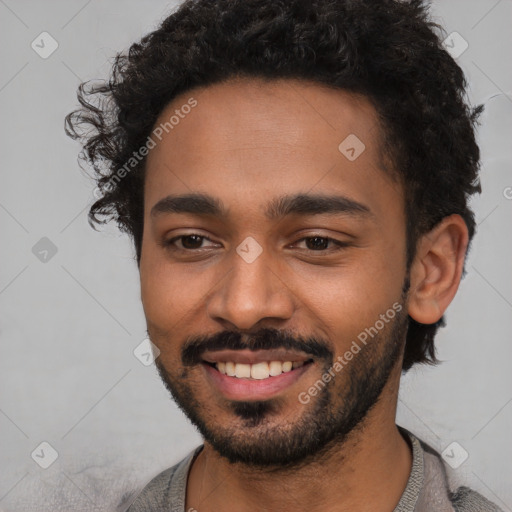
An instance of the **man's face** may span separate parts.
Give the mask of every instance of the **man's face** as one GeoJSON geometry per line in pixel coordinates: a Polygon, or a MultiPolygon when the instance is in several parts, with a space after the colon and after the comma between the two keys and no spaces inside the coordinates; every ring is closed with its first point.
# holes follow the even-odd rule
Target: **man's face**
{"type": "MultiPolygon", "coordinates": [[[[140,265],[141,293],[150,338],[161,352],[156,364],[164,383],[209,444],[229,460],[262,466],[295,464],[344,439],[376,406],[380,395],[396,393],[407,324],[407,294],[404,202],[401,186],[382,170],[376,113],[368,101],[345,92],[290,80],[267,83],[254,80],[220,84],[182,94],[165,109],[154,127],[176,115],[171,128],[148,154],[144,198],[144,232],[140,265]],[[223,213],[200,201],[166,201],[162,199],[191,194],[208,195],[223,213]],[[322,204],[318,199],[337,196],[345,199],[322,204]],[[198,103],[192,109],[183,107],[191,97],[198,103]],[[288,372],[290,366],[266,361],[296,362],[288,372]],[[297,194],[312,198],[290,201],[297,194]]],[[[394,415],[392,401],[384,405],[394,415]]]]}

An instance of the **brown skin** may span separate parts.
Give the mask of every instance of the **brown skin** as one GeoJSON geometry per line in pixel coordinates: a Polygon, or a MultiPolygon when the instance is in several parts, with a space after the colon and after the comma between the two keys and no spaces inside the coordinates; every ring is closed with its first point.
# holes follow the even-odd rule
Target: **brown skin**
{"type": "MultiPolygon", "coordinates": [[[[145,223],[140,266],[141,296],[151,339],[161,351],[160,361],[170,373],[180,364],[180,350],[185,338],[229,329],[245,332],[263,327],[284,328],[330,340],[336,357],[344,354],[357,335],[400,299],[406,268],[404,199],[401,185],[382,170],[376,112],[366,98],[310,83],[286,80],[269,83],[244,79],[190,91],[175,99],[162,114],[158,124],[193,96],[199,103],[148,155],[145,191],[145,223]],[[367,218],[345,215],[295,216],[271,222],[262,213],[268,201],[276,196],[297,193],[341,194],[368,206],[374,215],[367,218]],[[231,211],[227,219],[179,214],[150,216],[151,207],[166,195],[201,191],[220,199],[231,211]],[[201,256],[180,255],[160,245],[163,240],[194,233],[205,236],[201,256]],[[338,144],[353,132],[365,143],[366,150],[352,163],[339,152],[338,144]],[[352,244],[340,250],[310,251],[303,237],[326,236],[352,244]],[[237,246],[249,235],[258,241],[264,252],[250,265],[235,252],[237,246]]],[[[398,361],[378,401],[363,420],[364,430],[355,429],[344,443],[334,446],[323,459],[294,471],[269,472],[240,464],[232,465],[207,443],[190,470],[186,496],[186,511],[192,506],[200,512],[272,510],[347,511],[392,511],[403,493],[411,468],[411,450],[394,423],[402,361],[398,361]]],[[[421,239],[411,270],[411,289],[405,307],[409,315],[421,323],[434,323],[440,318],[458,290],[468,238],[466,226],[459,215],[451,215],[421,239]]],[[[259,430],[247,428],[206,381],[202,367],[191,368],[195,397],[204,407],[204,420],[218,429],[228,424],[246,442],[257,442],[259,430]]],[[[301,405],[296,396],[322,377],[321,367],[313,367],[282,394],[282,412],[270,419],[275,428],[296,422],[312,403],[301,405]]],[[[342,374],[333,380],[334,389],[343,389],[342,374]]]]}

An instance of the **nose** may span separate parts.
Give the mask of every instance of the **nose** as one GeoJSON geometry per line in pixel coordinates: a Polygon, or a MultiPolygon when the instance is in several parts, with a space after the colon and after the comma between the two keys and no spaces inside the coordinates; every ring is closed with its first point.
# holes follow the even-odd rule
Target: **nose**
{"type": "Polygon", "coordinates": [[[233,253],[231,269],[221,281],[210,298],[208,305],[208,311],[209,317],[227,327],[242,330],[250,330],[263,320],[270,319],[281,322],[291,319],[295,302],[292,290],[285,283],[284,276],[279,275],[278,265],[272,260],[273,256],[264,251],[253,261],[247,261],[237,253],[233,253]]]}

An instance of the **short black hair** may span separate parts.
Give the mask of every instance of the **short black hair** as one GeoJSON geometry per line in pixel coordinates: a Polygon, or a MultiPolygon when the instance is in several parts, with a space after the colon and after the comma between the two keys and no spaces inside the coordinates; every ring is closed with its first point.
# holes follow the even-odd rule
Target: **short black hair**
{"type": "MultiPolygon", "coordinates": [[[[471,107],[466,96],[466,82],[463,72],[443,46],[442,28],[431,20],[426,2],[418,0],[186,0],[153,31],[131,46],[127,53],[117,53],[109,80],[82,83],[77,96],[82,107],[66,116],[66,133],[84,144],[81,157],[94,169],[99,195],[88,213],[91,226],[115,219],[120,230],[131,235],[140,267],[143,226],[144,157],[133,161],[133,154],[145,144],[162,110],[178,95],[194,88],[223,82],[238,77],[304,80],[364,95],[375,106],[381,126],[384,153],[404,187],[408,270],[413,259],[419,237],[429,231],[448,215],[460,214],[467,225],[471,242],[475,229],[474,215],[468,205],[469,196],[481,190],[478,176],[480,157],[474,128],[483,106],[471,107]],[[133,167],[126,173],[126,164],[132,157],[133,167]],[[118,172],[125,169],[121,180],[118,172]]],[[[436,363],[434,337],[438,328],[445,325],[444,316],[436,324],[422,325],[410,317],[403,363],[404,372],[416,363],[436,363]]]]}

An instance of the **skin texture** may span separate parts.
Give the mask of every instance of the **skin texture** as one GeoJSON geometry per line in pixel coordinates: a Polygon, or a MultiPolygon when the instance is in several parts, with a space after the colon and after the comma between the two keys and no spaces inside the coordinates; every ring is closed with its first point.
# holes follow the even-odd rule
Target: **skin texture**
{"type": "MultiPolygon", "coordinates": [[[[320,417],[341,430],[340,411],[354,409],[349,397],[387,362],[395,347],[396,360],[384,375],[379,399],[370,405],[356,428],[293,465],[261,460],[259,465],[228,461],[208,441],[190,470],[186,506],[202,512],[236,510],[393,510],[405,488],[411,465],[411,451],[394,424],[405,333],[402,314],[388,323],[329,385],[329,399],[321,393],[303,405],[296,396],[320,379],[329,362],[318,357],[300,379],[266,404],[259,416],[249,407],[252,422],[210,385],[201,365],[183,366],[182,350],[191,339],[231,331],[249,336],[266,327],[318,340],[335,358],[344,354],[358,335],[397,302],[418,322],[433,323],[441,317],[458,289],[468,237],[465,223],[457,214],[447,218],[419,241],[417,253],[410,270],[410,290],[406,298],[402,293],[407,278],[404,201],[401,183],[382,169],[379,128],[374,107],[363,97],[311,83],[288,80],[265,82],[253,79],[233,81],[189,91],[172,101],[159,118],[164,121],[193,95],[199,104],[149,152],[146,168],[144,230],[140,268],[141,296],[151,340],[161,352],[157,362],[162,378],[181,406],[198,415],[207,430],[236,447],[278,452],[286,439],[315,428],[313,417],[320,417]],[[368,207],[372,215],[294,215],[270,221],[264,213],[268,200],[294,192],[345,196],[368,207]],[[166,195],[202,192],[221,200],[230,212],[225,218],[187,214],[150,215],[152,207],[166,195]],[[356,134],[366,147],[357,159],[349,161],[337,147],[350,134],[356,134]],[[209,237],[188,246],[201,248],[180,252],[164,246],[164,240],[191,234],[209,237]],[[262,253],[249,264],[235,250],[250,235],[262,247],[262,253]],[[349,245],[313,251],[304,237],[329,237],[349,245]]],[[[184,249],[180,239],[174,247],[184,249]]]]}

